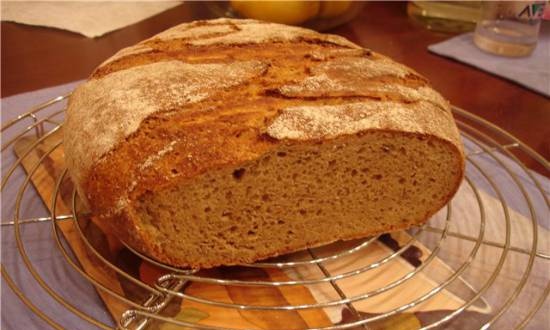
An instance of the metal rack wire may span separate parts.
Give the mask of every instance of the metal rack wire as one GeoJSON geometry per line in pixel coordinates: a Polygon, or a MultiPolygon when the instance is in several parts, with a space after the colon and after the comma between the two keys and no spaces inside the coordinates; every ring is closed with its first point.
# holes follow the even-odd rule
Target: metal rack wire
{"type": "MultiPolygon", "coordinates": [[[[266,312],[275,311],[325,310],[347,308],[353,315],[353,319],[318,328],[319,330],[368,328],[369,324],[407,311],[426,302],[451,286],[480,262],[480,249],[487,247],[498,249],[500,253],[493,268],[485,270],[489,276],[472,284],[472,293],[460,307],[424,325],[424,329],[442,327],[463,315],[468,308],[480,302],[503,274],[503,268],[510,254],[517,253],[527,258],[522,274],[500,305],[495,306],[488,318],[473,327],[485,329],[496,325],[506,313],[518,314],[515,324],[507,324],[512,328],[525,328],[545,302],[550,290],[550,281],[546,280],[544,288],[527,309],[517,304],[517,299],[529,285],[535,263],[541,263],[547,270],[550,263],[550,256],[539,243],[539,224],[550,212],[548,189],[518,158],[519,153],[540,163],[546,171],[550,171],[547,161],[531,149],[503,130],[461,109],[452,107],[464,139],[468,141],[466,186],[474,201],[470,207],[478,209],[479,218],[467,220],[478,223],[477,234],[462,233],[453,214],[452,201],[443,211],[442,221],[411,230],[409,241],[377,261],[341,273],[333,273],[329,268],[330,263],[361,252],[375,242],[378,237],[371,237],[327,254],[320,253],[319,249],[307,249],[300,257],[261,262],[246,266],[251,269],[274,269],[284,271],[302,268],[315,269],[314,276],[279,281],[222,278],[192,270],[179,269],[162,264],[128,247],[138,257],[162,269],[166,274],[159,277],[153,285],[144,282],[104,257],[88,239],[81,226],[83,222],[78,212],[76,191],[72,191],[72,213],[60,214],[57,204],[62,185],[69,180],[65,169],[56,179],[49,216],[23,218],[21,210],[25,208],[23,196],[30,189],[32,176],[43,161],[61,145],[62,141],[56,141],[37,161],[21,183],[16,185],[16,196],[12,206],[13,220],[1,222],[4,230],[12,229],[23,264],[44,292],[83,321],[103,329],[112,329],[111,325],[102,322],[80,309],[49,285],[29,258],[27,248],[29,244],[21,233],[24,224],[50,221],[56,246],[68,264],[97,289],[126,304],[128,308],[117,321],[119,329],[146,329],[151,322],[165,322],[191,329],[232,330],[232,326],[220,327],[178,320],[162,314],[163,309],[176,298],[226,309],[266,312]],[[410,284],[411,280],[427,269],[436,258],[445,258],[441,251],[450,239],[472,243],[466,258],[453,265],[453,272],[440,279],[434,287],[400,306],[375,315],[364,315],[357,310],[356,304],[387,292],[410,284]],[[270,305],[235,303],[201,297],[187,292],[186,288],[193,283],[250,288],[253,295],[253,288],[286,287],[314,287],[320,285],[330,285],[335,294],[324,302],[270,305]],[[135,301],[115,291],[89,274],[75,261],[60,232],[59,223],[72,220],[78,234],[91,254],[106,267],[147,292],[149,297],[144,301],[135,301]],[[341,283],[372,270],[397,261],[406,250],[415,243],[427,244],[431,251],[422,264],[397,279],[377,288],[350,295],[342,290],[341,283]],[[530,221],[530,238],[528,244],[521,246],[512,245],[513,227],[504,185],[509,185],[516,189],[525,207],[525,215],[530,221]],[[481,188],[491,190],[502,211],[502,242],[487,239],[487,207],[480,193],[481,188]],[[507,183],[502,183],[486,164],[487,159],[507,177],[507,183]],[[542,200],[542,212],[533,206],[533,199],[542,200]],[[515,313],[519,307],[523,313],[515,313]]],[[[60,96],[34,108],[2,126],[2,156],[11,155],[14,144],[23,137],[33,133],[37,140],[19,157],[14,158],[4,172],[2,180],[2,193],[12,188],[9,184],[22,162],[36,147],[62,128],[63,103],[68,96],[60,96]]],[[[6,267],[2,265],[2,276],[13,292],[37,315],[53,328],[64,329],[63,319],[43,312],[16,283],[6,267]]]]}

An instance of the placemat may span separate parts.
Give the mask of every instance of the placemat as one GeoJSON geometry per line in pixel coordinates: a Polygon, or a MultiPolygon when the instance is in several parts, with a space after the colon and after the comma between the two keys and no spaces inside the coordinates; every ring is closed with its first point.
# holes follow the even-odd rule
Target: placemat
{"type": "Polygon", "coordinates": [[[428,47],[429,51],[470,65],[482,70],[515,82],[529,89],[550,97],[550,22],[542,22],[538,44],[530,56],[518,58],[511,58],[490,54],[479,49],[473,42],[473,33],[466,33],[428,47]]]}

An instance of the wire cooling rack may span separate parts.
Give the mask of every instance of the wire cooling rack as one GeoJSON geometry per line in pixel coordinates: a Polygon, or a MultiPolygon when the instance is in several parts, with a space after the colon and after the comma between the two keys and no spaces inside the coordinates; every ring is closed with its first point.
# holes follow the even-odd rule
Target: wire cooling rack
{"type": "Polygon", "coordinates": [[[406,242],[376,260],[339,272],[329,269],[332,263],[363,252],[377,242],[378,236],[360,240],[326,252],[323,248],[310,249],[291,256],[240,267],[246,269],[276,270],[290,274],[301,269],[315,269],[305,277],[288,275],[281,280],[271,278],[255,279],[219,277],[215,274],[175,268],[161,264],[127,247],[135,258],[144,260],[162,270],[163,275],[148,283],[114,263],[103,255],[84,233],[76,192],[72,191],[72,212],[60,213],[57,203],[63,186],[69,179],[65,169],[51,183],[53,191],[48,214],[27,217],[24,212],[40,199],[31,184],[34,173],[63,144],[59,139],[37,158],[33,167],[23,173],[21,165],[37,146],[51,138],[62,129],[66,96],[61,96],[37,106],[2,127],[2,149],[3,163],[2,192],[4,199],[2,207],[2,227],[4,234],[14,238],[19,264],[31,276],[28,282],[18,283],[19,268],[2,264],[3,280],[28,308],[54,329],[65,329],[66,314],[49,313],[37,302],[42,294],[50,297],[68,313],[79,318],[83,325],[105,329],[135,329],[158,328],[159,323],[195,329],[234,329],[230,320],[222,327],[169,316],[162,312],[175,299],[241,312],[273,313],[320,310],[332,315],[344,315],[340,318],[331,318],[331,325],[312,327],[318,329],[368,329],[382,321],[408,313],[447,291],[453,291],[459,282],[468,289],[457,308],[437,313],[429,320],[422,323],[422,328],[445,328],[460,319],[470,319],[462,327],[500,329],[548,326],[547,312],[540,311],[550,291],[550,258],[546,233],[550,215],[548,177],[550,173],[548,162],[534,151],[503,130],[457,107],[452,108],[465,143],[467,158],[466,179],[461,191],[469,202],[456,209],[453,201],[425,226],[407,231],[406,242]],[[126,306],[126,310],[114,324],[97,317],[97,311],[77,305],[78,297],[66,297],[60,289],[46,280],[42,269],[31,255],[34,242],[26,240],[24,227],[50,222],[55,244],[65,263],[80,275],[81,280],[126,306]],[[329,286],[334,295],[305,303],[286,301],[277,304],[239,303],[204,297],[188,290],[192,283],[217,286],[246,288],[249,295],[262,294],[264,288],[314,288],[320,285],[329,286]],[[74,222],[77,235],[81,238],[89,254],[105,268],[147,292],[147,299],[136,300],[118,292],[85,271],[75,259],[59,229],[62,222],[74,222]],[[429,252],[420,264],[395,279],[373,288],[344,291],[345,282],[389,264],[399,262],[410,247],[417,244],[427,247],[429,252]],[[434,285],[410,300],[384,311],[370,314],[360,311],[359,305],[387,292],[398,292],[423,273],[428,274],[434,285]],[[542,177],[528,170],[517,156],[533,159],[546,171],[542,177]],[[22,154],[15,156],[13,150],[18,141],[31,135],[37,140],[22,154]],[[490,309],[483,318],[473,318],[468,312],[472,307],[486,304],[489,299],[490,309]],[[438,277],[428,270],[438,259],[448,265],[448,272],[438,277]],[[460,257],[454,251],[458,245],[463,250],[460,257]],[[26,284],[35,287],[30,294],[25,288],[26,284]],[[463,231],[464,223],[474,230],[463,231]]]}

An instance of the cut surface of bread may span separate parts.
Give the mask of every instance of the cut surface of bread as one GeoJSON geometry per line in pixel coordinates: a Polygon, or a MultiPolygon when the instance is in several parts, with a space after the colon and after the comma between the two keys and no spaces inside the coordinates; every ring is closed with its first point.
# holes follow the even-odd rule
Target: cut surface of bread
{"type": "Polygon", "coordinates": [[[208,267],[226,264],[250,263],[259,259],[328,243],[336,240],[358,238],[421,224],[446,203],[460,179],[460,161],[451,145],[441,140],[410,134],[378,131],[317,144],[310,144],[284,147],[238,167],[224,168],[201,175],[193,180],[155,194],[144,194],[135,205],[136,217],[148,240],[159,245],[152,249],[164,252],[156,258],[181,266],[208,267]],[[194,260],[188,265],[184,260],[194,260]],[[455,169],[449,176],[448,169],[455,169]]]}
{"type": "Polygon", "coordinates": [[[401,229],[421,224],[448,202],[458,188],[464,174],[464,157],[458,132],[447,101],[431,88],[427,80],[411,69],[337,36],[326,35],[300,28],[248,20],[219,19],[183,24],[121,51],[98,67],[87,82],[78,87],[70,98],[64,130],[65,157],[69,172],[86,207],[110,226],[117,236],[136,249],[162,262],[181,267],[203,268],[246,263],[309,247],[401,229]]]}

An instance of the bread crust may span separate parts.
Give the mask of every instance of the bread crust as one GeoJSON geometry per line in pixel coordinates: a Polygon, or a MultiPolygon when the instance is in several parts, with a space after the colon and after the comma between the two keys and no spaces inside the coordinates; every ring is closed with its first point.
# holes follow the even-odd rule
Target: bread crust
{"type": "MultiPolygon", "coordinates": [[[[430,211],[429,217],[447,203],[457,190],[464,174],[463,148],[447,101],[431,88],[426,79],[414,71],[383,56],[362,48],[341,37],[321,34],[304,29],[250,20],[217,19],[180,25],[131,47],[122,50],[97,68],[90,78],[73,93],[69,103],[65,128],[65,150],[68,169],[85,204],[98,216],[109,220],[117,234],[130,245],[164,262],[186,266],[164,254],[141,230],[134,208],[143,196],[179,185],[210,171],[239,166],[290,145],[314,144],[376,130],[406,134],[437,140],[449,145],[460,162],[456,183],[446,201],[430,211]],[[305,109],[327,109],[327,116],[307,117],[305,109]],[[338,122],[350,123],[336,129],[326,117],[338,112],[338,122]],[[360,104],[352,109],[349,104],[360,104]]],[[[378,232],[358,233],[358,238],[378,232]]],[[[386,228],[386,232],[402,228],[386,228]]],[[[291,251],[276,251],[280,254],[291,251]]]]}

